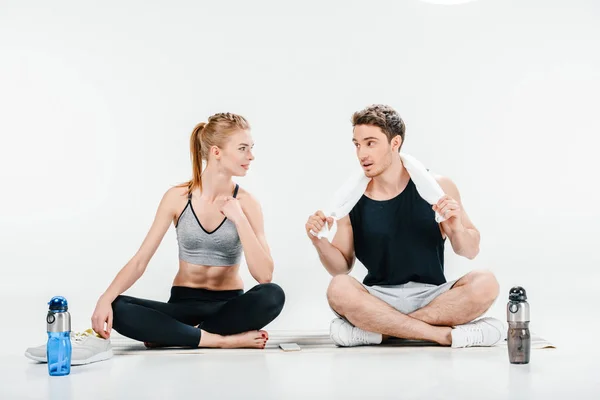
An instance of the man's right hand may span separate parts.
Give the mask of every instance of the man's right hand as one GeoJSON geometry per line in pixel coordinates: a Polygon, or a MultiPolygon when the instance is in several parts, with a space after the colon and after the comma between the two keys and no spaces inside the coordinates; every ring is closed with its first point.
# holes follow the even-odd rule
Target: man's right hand
{"type": "Polygon", "coordinates": [[[307,222],[305,225],[305,229],[308,236],[314,243],[320,239],[316,236],[321,230],[327,222],[329,229],[332,226],[334,221],[332,217],[326,217],[324,213],[319,210],[309,217],[307,222]]]}
{"type": "Polygon", "coordinates": [[[109,339],[112,328],[113,318],[113,312],[111,303],[100,299],[97,304],[91,319],[92,323],[92,327],[94,331],[104,338],[109,339]],[[105,322],[106,324],[106,330],[105,327],[105,322]]]}

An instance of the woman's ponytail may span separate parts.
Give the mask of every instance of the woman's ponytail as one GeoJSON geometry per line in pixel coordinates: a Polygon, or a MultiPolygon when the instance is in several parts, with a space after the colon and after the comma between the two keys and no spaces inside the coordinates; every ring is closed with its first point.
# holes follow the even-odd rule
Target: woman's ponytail
{"type": "Polygon", "coordinates": [[[192,190],[197,187],[202,189],[201,174],[202,176],[202,132],[207,123],[203,122],[197,124],[193,131],[191,135],[190,142],[190,149],[192,161],[192,165],[193,171],[192,179],[189,183],[188,188],[188,193],[191,193],[192,190]]]}

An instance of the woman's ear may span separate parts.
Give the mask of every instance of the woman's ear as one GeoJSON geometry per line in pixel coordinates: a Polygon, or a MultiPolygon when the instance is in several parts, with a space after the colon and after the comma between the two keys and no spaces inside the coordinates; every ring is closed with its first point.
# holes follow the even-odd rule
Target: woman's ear
{"type": "Polygon", "coordinates": [[[210,151],[213,156],[218,160],[221,156],[221,150],[216,146],[211,146],[211,147],[210,151]]]}

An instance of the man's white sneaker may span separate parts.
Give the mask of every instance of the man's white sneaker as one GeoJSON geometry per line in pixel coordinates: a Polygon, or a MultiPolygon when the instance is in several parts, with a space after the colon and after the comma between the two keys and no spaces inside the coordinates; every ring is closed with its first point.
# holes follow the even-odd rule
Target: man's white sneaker
{"type": "MultiPolygon", "coordinates": [[[[113,354],[110,340],[104,339],[96,335],[91,328],[83,332],[71,332],[72,353],[71,358],[71,365],[82,365],[105,360],[111,358],[113,354]]],[[[47,362],[46,344],[40,346],[28,348],[25,353],[26,357],[39,362],[47,362]]]]}
{"type": "Polygon", "coordinates": [[[506,330],[503,323],[499,320],[494,318],[486,317],[466,324],[455,326],[452,330],[451,335],[452,341],[451,348],[477,347],[488,347],[496,344],[506,338],[506,330]]]}
{"type": "Polygon", "coordinates": [[[344,319],[336,318],[332,320],[330,327],[330,337],[338,347],[347,347],[374,344],[380,344],[382,341],[382,335],[378,333],[375,333],[363,330],[354,326],[344,319]]]}

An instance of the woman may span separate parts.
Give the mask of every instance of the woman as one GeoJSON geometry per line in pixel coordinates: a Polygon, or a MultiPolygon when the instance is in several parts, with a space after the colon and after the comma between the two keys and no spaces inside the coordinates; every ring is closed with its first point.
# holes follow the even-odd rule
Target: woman
{"type": "Polygon", "coordinates": [[[245,176],[254,157],[252,153],[253,144],[248,123],[242,116],[228,113],[212,115],[206,123],[199,123],[192,132],[190,143],[194,177],[188,182],[168,190],[161,201],[153,223],[138,252],[121,270],[99,300],[92,317],[92,328],[104,338],[109,338],[112,327],[125,336],[145,342],[148,347],[168,346],[238,348],[264,348],[268,339],[267,332],[259,330],[280,315],[285,299],[284,291],[272,282],[273,262],[264,233],[262,212],[258,201],[232,181],[232,176],[245,176]],[[120,295],[141,277],[171,223],[175,226],[179,248],[179,269],[174,279],[170,298],[167,303],[120,295]],[[242,249],[251,275],[260,283],[244,294],[239,265],[242,249]],[[202,161],[206,161],[206,169],[202,171],[202,161]]]}

